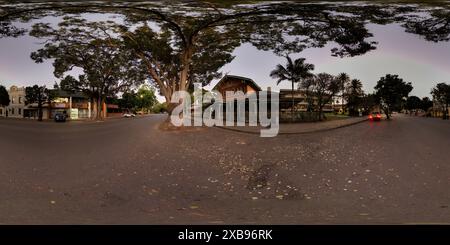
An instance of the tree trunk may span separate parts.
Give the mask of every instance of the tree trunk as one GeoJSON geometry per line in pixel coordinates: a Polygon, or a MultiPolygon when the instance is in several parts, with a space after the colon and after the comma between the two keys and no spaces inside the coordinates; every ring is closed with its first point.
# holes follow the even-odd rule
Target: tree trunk
{"type": "Polygon", "coordinates": [[[341,104],[342,114],[345,114],[344,105],[344,100],[345,88],[345,84],[343,81],[342,85],[342,89],[341,100],[341,104]]]}
{"type": "Polygon", "coordinates": [[[42,111],[42,103],[40,102],[38,102],[38,121],[42,121],[43,114],[42,111]]]}
{"type": "Polygon", "coordinates": [[[445,111],[446,118],[448,121],[448,104],[446,104],[445,111]]]}
{"type": "Polygon", "coordinates": [[[389,119],[390,121],[391,116],[390,118],[390,112],[389,108],[387,108],[385,109],[385,113],[388,121],[389,119]]]}
{"type": "Polygon", "coordinates": [[[97,120],[97,114],[98,108],[97,103],[95,98],[92,98],[92,120],[97,120]]]}
{"type": "Polygon", "coordinates": [[[169,102],[171,101],[167,102],[167,111],[169,115],[171,114],[173,110],[178,104],[172,103],[169,102]]]}
{"type": "Polygon", "coordinates": [[[443,108],[443,119],[446,120],[448,119],[448,103],[447,105],[446,103],[445,108],[443,108]]]}
{"type": "Polygon", "coordinates": [[[100,96],[97,99],[96,104],[97,102],[97,113],[96,118],[97,120],[101,120],[103,119],[102,116],[102,102],[101,104],[102,100],[100,96]]]}
{"type": "Polygon", "coordinates": [[[104,96],[101,100],[102,112],[101,117],[102,119],[106,119],[107,117],[107,110],[106,99],[104,96]]]}
{"type": "Polygon", "coordinates": [[[291,93],[292,97],[292,102],[291,115],[291,119],[293,123],[294,121],[294,107],[295,103],[294,98],[294,81],[292,81],[292,95],[291,93]]]}
{"type": "Polygon", "coordinates": [[[318,115],[318,120],[321,121],[322,121],[322,113],[323,107],[321,106],[319,106],[318,115]]]}

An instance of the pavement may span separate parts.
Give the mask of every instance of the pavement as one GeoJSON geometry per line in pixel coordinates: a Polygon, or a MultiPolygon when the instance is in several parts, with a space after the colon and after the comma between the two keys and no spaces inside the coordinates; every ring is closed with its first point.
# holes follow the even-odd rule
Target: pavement
{"type": "Polygon", "coordinates": [[[107,121],[103,123],[81,124],[46,123],[0,120],[0,224],[420,224],[450,224],[450,196],[448,192],[450,177],[449,151],[450,139],[450,122],[439,119],[404,116],[397,114],[392,121],[364,122],[337,129],[306,134],[290,134],[267,138],[215,128],[200,128],[190,131],[163,131],[158,127],[167,117],[163,115],[107,121]]]}
{"type": "MultiPolygon", "coordinates": [[[[319,122],[292,123],[281,123],[278,134],[300,134],[311,133],[330,130],[344,127],[353,125],[368,120],[366,116],[362,117],[351,117],[343,119],[327,121],[319,122]]],[[[245,133],[255,134],[259,135],[263,127],[259,126],[251,126],[245,125],[247,126],[216,126],[222,129],[245,133]]]]}

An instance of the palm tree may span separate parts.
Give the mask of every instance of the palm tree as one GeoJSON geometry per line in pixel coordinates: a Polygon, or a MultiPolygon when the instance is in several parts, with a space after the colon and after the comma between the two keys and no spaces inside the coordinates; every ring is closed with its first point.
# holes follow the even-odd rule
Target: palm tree
{"type": "Polygon", "coordinates": [[[340,83],[341,87],[341,105],[342,109],[344,109],[343,107],[344,101],[344,97],[346,85],[349,83],[350,79],[349,75],[348,74],[343,72],[343,73],[338,74],[337,78],[340,83]]]}
{"type": "Polygon", "coordinates": [[[352,79],[349,84],[347,88],[346,95],[347,104],[349,108],[349,112],[351,116],[355,116],[357,114],[357,110],[361,103],[362,103],[362,99],[364,95],[363,89],[362,88],[363,86],[361,81],[357,79],[352,79]]]}
{"type": "Polygon", "coordinates": [[[275,69],[271,71],[270,76],[277,79],[277,85],[279,85],[282,81],[286,80],[291,81],[292,87],[292,120],[294,120],[294,108],[295,104],[294,97],[294,84],[299,82],[303,79],[313,76],[313,75],[310,71],[314,70],[314,64],[305,63],[305,58],[300,58],[293,61],[289,56],[286,56],[287,62],[286,67],[280,64],[277,65],[275,69]]]}

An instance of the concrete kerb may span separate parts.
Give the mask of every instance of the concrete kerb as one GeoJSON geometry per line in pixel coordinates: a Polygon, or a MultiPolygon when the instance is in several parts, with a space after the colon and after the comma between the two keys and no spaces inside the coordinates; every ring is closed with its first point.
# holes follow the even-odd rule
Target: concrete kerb
{"type": "MultiPolygon", "coordinates": [[[[361,120],[358,120],[350,122],[346,124],[339,125],[332,127],[326,127],[318,129],[314,129],[305,131],[297,132],[279,132],[278,135],[297,135],[315,133],[329,131],[354,125],[369,120],[366,118],[361,118],[361,120]]],[[[215,128],[223,129],[224,130],[242,133],[255,135],[259,135],[261,133],[260,132],[244,130],[243,131],[242,127],[237,127],[215,126],[215,128]]]]}

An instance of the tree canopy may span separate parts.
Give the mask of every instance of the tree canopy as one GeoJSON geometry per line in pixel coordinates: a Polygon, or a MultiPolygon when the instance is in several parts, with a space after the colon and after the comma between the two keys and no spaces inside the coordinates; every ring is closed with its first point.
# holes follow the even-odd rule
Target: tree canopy
{"type": "Polygon", "coordinates": [[[35,86],[26,87],[25,90],[25,100],[27,105],[30,104],[36,103],[37,104],[38,114],[38,121],[42,121],[43,115],[43,104],[46,102],[50,101],[52,98],[52,94],[45,86],[33,85],[35,86]]]}
{"type": "Polygon", "coordinates": [[[450,104],[450,85],[449,85],[445,83],[439,83],[432,89],[431,94],[433,95],[433,99],[441,106],[442,110],[444,113],[444,119],[448,119],[448,114],[447,116],[449,106],[450,104]]]}
{"type": "Polygon", "coordinates": [[[66,87],[70,85],[74,90],[82,90],[92,98],[96,106],[94,106],[95,116],[101,117],[100,109],[107,96],[112,96],[133,86],[144,82],[146,78],[141,74],[139,65],[131,57],[127,49],[123,48],[123,44],[116,38],[114,30],[117,26],[111,21],[100,21],[92,22],[82,18],[69,16],[64,16],[63,21],[58,24],[58,28],[53,28],[49,23],[39,23],[34,25],[30,35],[42,39],[46,40],[44,47],[31,54],[31,58],[38,63],[42,62],[46,59],[53,59],[54,73],[56,77],[62,78],[65,73],[76,67],[83,69],[83,74],[77,80],[72,77],[67,77],[68,81],[64,81],[66,87]]]}
{"type": "Polygon", "coordinates": [[[325,73],[319,73],[306,80],[303,84],[304,88],[308,90],[307,97],[310,97],[309,102],[312,98],[316,98],[316,103],[313,104],[318,112],[318,120],[322,120],[322,112],[325,105],[331,102],[334,96],[340,91],[341,87],[341,81],[332,75],[325,73]]]}
{"type": "Polygon", "coordinates": [[[388,74],[380,79],[375,87],[375,93],[378,98],[385,113],[388,119],[390,119],[392,111],[400,109],[402,105],[406,100],[409,94],[413,88],[410,82],[406,82],[401,78],[397,75],[388,74]]]}
{"type": "Polygon", "coordinates": [[[10,100],[9,95],[5,87],[1,85],[0,86],[0,106],[8,106],[10,102],[10,100]]]}
{"type": "Polygon", "coordinates": [[[359,108],[362,104],[364,95],[363,86],[361,81],[357,79],[352,79],[346,86],[344,96],[347,102],[347,106],[349,110],[349,114],[353,116],[357,115],[359,114],[358,110],[359,108]]]}
{"type": "Polygon", "coordinates": [[[275,69],[271,71],[270,76],[277,79],[277,85],[282,81],[286,80],[291,82],[292,101],[291,112],[291,119],[294,120],[294,112],[295,108],[294,95],[294,84],[300,82],[304,79],[312,77],[314,75],[310,72],[314,69],[314,65],[305,62],[305,58],[301,58],[293,60],[288,56],[286,56],[287,63],[285,67],[284,65],[278,64],[275,69]]]}
{"type": "MultiPolygon", "coordinates": [[[[74,34],[74,40],[83,41],[72,51],[84,53],[86,41],[100,50],[85,52],[103,59],[105,53],[112,53],[110,65],[118,64],[122,54],[140,70],[139,74],[145,74],[150,81],[154,83],[169,103],[174,91],[187,89],[195,82],[200,82],[205,85],[221,75],[220,68],[233,59],[232,51],[243,43],[250,43],[259,49],[272,51],[279,55],[298,53],[309,47],[323,47],[328,43],[332,43],[331,55],[341,57],[361,55],[375,49],[377,44],[366,26],[369,22],[380,24],[398,23],[408,32],[423,36],[427,41],[448,41],[450,34],[448,2],[437,5],[425,4],[407,5],[371,3],[350,3],[261,2],[198,2],[194,1],[184,2],[137,2],[131,1],[109,2],[88,1],[81,3],[69,1],[59,1],[47,3],[32,3],[20,5],[3,5],[0,9],[0,37],[22,35],[26,31],[17,27],[14,23],[18,21],[27,22],[33,19],[38,20],[47,15],[63,17],[66,24],[59,25],[58,36],[63,37],[74,34]],[[113,15],[120,15],[125,23],[89,23],[73,16],[82,13],[99,13],[113,15]],[[105,33],[104,26],[110,27],[105,33]],[[115,49],[120,45],[120,52],[115,49]]],[[[71,45],[63,44],[73,40],[55,39],[54,31],[42,23],[34,27],[33,35],[44,38],[54,37],[45,49],[49,51],[55,49],[54,45],[60,50],[72,50],[71,45]]],[[[92,81],[92,77],[103,77],[106,71],[100,69],[95,72],[86,69],[85,80],[92,81]]],[[[58,71],[68,68],[72,62],[58,62],[54,63],[58,71]]],[[[45,52],[40,52],[41,57],[47,57],[45,52]]],[[[83,62],[84,66],[93,62],[83,62]]],[[[34,58],[39,61],[38,55],[34,58]]]]}
{"type": "Polygon", "coordinates": [[[422,104],[422,100],[419,97],[415,96],[409,96],[406,101],[406,109],[410,110],[420,109],[422,107],[421,102],[422,104]]]}

